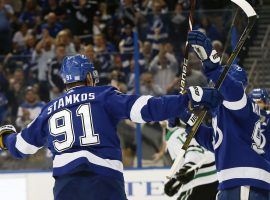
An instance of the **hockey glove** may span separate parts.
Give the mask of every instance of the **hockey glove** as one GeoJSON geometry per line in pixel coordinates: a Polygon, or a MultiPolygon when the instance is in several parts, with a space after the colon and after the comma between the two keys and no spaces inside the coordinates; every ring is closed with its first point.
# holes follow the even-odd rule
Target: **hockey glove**
{"type": "Polygon", "coordinates": [[[189,97],[189,98],[191,101],[191,105],[193,109],[197,109],[201,107],[199,106],[203,106],[207,108],[207,109],[211,109],[215,108],[220,104],[222,103],[223,98],[219,91],[217,89],[211,88],[203,88],[199,86],[192,86],[187,90],[189,97]]]}
{"type": "Polygon", "coordinates": [[[179,117],[180,118],[172,118],[168,119],[168,128],[173,128],[178,126],[179,127],[181,125],[180,120],[189,126],[193,126],[196,121],[198,117],[192,113],[189,112],[188,109],[185,109],[181,114],[179,117]]]}
{"type": "Polygon", "coordinates": [[[178,181],[177,180],[176,178],[173,178],[171,179],[167,182],[165,183],[164,188],[164,193],[169,196],[171,197],[172,196],[176,194],[179,190],[182,184],[178,181]]]}
{"type": "Polygon", "coordinates": [[[207,72],[208,71],[210,71],[218,67],[219,66],[220,58],[217,53],[216,50],[213,49],[212,46],[210,39],[201,32],[196,30],[195,30],[188,33],[188,42],[193,48],[196,53],[203,63],[204,70],[207,72]]]}
{"type": "Polygon", "coordinates": [[[12,125],[3,125],[5,126],[1,126],[0,129],[0,148],[1,150],[5,150],[7,149],[4,144],[3,139],[4,135],[15,133],[16,133],[16,128],[12,125]]]}
{"type": "Polygon", "coordinates": [[[196,169],[190,171],[188,170],[192,169],[190,168],[196,164],[192,162],[189,162],[185,164],[184,165],[179,171],[179,172],[176,173],[176,179],[182,183],[183,184],[185,184],[192,180],[194,177],[196,169]]]}

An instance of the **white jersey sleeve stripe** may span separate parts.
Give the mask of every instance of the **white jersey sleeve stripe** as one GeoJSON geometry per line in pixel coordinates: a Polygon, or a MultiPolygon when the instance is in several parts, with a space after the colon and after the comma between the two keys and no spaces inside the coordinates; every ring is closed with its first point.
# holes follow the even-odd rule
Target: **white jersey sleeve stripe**
{"type": "Polygon", "coordinates": [[[241,186],[240,191],[240,199],[243,200],[249,200],[250,188],[250,186],[241,186]]]}
{"type": "Polygon", "coordinates": [[[33,154],[37,152],[38,150],[42,148],[43,147],[37,147],[31,144],[30,144],[24,140],[21,134],[22,133],[18,133],[17,137],[16,138],[16,142],[15,146],[17,150],[18,149],[21,153],[26,154],[33,154]]]}
{"type": "Polygon", "coordinates": [[[112,169],[120,172],[123,173],[123,165],[121,161],[116,160],[104,159],[95,155],[92,153],[88,151],[82,150],[83,151],[79,151],[70,153],[64,153],[60,155],[56,155],[53,161],[53,168],[57,168],[62,167],[75,160],[81,158],[87,158],[89,162],[94,164],[112,169]]]}
{"type": "Polygon", "coordinates": [[[146,95],[148,96],[142,96],[137,99],[134,103],[131,109],[130,113],[130,117],[131,121],[138,123],[145,123],[145,122],[142,117],[141,112],[142,108],[146,105],[149,99],[153,97],[150,95],[146,95]]]}
{"type": "Polygon", "coordinates": [[[234,168],[231,168],[219,171],[220,172],[217,172],[218,179],[220,183],[224,181],[235,179],[254,179],[263,181],[270,184],[270,173],[265,170],[259,168],[249,167],[238,167],[234,168]]]}
{"type": "Polygon", "coordinates": [[[224,99],[223,104],[227,109],[232,110],[239,110],[245,107],[247,103],[247,97],[245,93],[244,93],[243,97],[240,100],[232,102],[229,101],[225,101],[224,99]]]}

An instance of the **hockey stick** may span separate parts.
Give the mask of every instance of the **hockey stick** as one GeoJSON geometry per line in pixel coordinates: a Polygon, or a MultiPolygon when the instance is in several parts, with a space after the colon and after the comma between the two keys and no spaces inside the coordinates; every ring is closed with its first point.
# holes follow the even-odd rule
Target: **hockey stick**
{"type": "MultiPolygon", "coordinates": [[[[185,45],[184,58],[182,68],[181,78],[180,83],[180,94],[184,94],[185,93],[186,77],[188,61],[189,46],[187,41],[185,45]]],[[[196,0],[191,0],[191,5],[189,17],[189,28],[188,32],[191,31],[192,31],[193,19],[194,12],[195,8],[196,0]]]]}
{"type": "MultiPolygon", "coordinates": [[[[216,89],[220,89],[221,86],[228,73],[233,62],[239,53],[252,28],[257,18],[257,15],[255,11],[252,7],[247,1],[243,0],[230,0],[237,5],[244,11],[248,18],[248,23],[239,40],[233,51],[230,56],[215,86],[216,89]]],[[[178,170],[185,153],[192,139],[195,135],[198,129],[207,113],[207,111],[206,110],[202,110],[199,114],[197,120],[193,126],[185,142],[182,147],[180,152],[174,162],[168,174],[167,178],[172,178],[176,172],[178,170]]]]}
{"type": "MultiPolygon", "coordinates": [[[[230,36],[228,37],[227,37],[223,50],[222,55],[220,60],[220,64],[222,64],[224,59],[224,56],[229,45],[229,42],[231,38],[230,36]]],[[[238,6],[237,9],[233,18],[232,22],[230,26],[229,33],[231,33],[234,25],[235,25],[235,22],[238,15],[240,9],[239,8],[238,6]]]]}

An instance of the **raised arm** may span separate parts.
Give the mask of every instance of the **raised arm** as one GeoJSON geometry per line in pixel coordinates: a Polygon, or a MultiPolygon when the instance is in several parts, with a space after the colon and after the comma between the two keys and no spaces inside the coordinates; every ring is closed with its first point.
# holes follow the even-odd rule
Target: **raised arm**
{"type": "Polygon", "coordinates": [[[181,117],[183,112],[186,112],[185,109],[187,106],[190,99],[195,102],[199,101],[203,104],[207,106],[217,106],[214,104],[218,101],[213,101],[213,97],[218,98],[217,91],[212,89],[203,89],[199,87],[201,92],[199,97],[197,97],[193,89],[188,95],[167,95],[159,97],[154,97],[149,95],[145,96],[131,95],[127,95],[123,94],[112,88],[108,93],[106,100],[105,107],[112,117],[119,119],[131,119],[131,121],[138,123],[143,123],[153,121],[160,121],[175,117],[181,117]],[[193,93],[193,95],[190,94],[193,93]]]}
{"type": "MultiPolygon", "coordinates": [[[[247,101],[247,97],[245,93],[245,87],[247,84],[247,77],[245,72],[242,68],[237,65],[232,65],[232,66],[222,85],[221,86],[220,91],[224,99],[223,105],[229,109],[234,110],[239,110],[246,106],[247,101]]],[[[223,67],[219,64],[220,58],[217,53],[212,47],[211,41],[204,34],[199,31],[193,31],[188,34],[188,42],[190,43],[197,55],[201,60],[203,64],[203,70],[208,79],[216,83],[219,77],[223,70],[223,67]]]]}

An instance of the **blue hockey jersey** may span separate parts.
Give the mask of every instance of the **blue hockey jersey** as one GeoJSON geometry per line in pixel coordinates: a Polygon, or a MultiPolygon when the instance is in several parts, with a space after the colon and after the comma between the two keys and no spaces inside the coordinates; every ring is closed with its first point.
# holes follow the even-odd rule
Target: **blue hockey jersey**
{"type": "MultiPolygon", "coordinates": [[[[261,113],[262,122],[261,127],[262,139],[266,141],[270,141],[270,111],[261,110],[260,115],[261,113]]],[[[266,159],[270,162],[270,142],[264,142],[266,143],[265,146],[265,154],[263,154],[266,159]]]]}
{"type": "MultiPolygon", "coordinates": [[[[248,97],[245,93],[242,83],[235,80],[229,74],[224,81],[220,90],[224,98],[223,102],[213,113],[212,127],[201,126],[196,136],[196,139],[201,145],[215,153],[215,157],[217,170],[217,174],[219,182],[219,189],[222,190],[238,186],[252,186],[263,189],[270,190],[270,163],[264,158],[266,142],[267,142],[261,133],[260,111],[259,106],[248,97]]],[[[207,77],[215,82],[216,82],[222,70],[221,67],[217,69],[206,73],[207,77]]]]}
{"type": "Polygon", "coordinates": [[[129,119],[135,122],[140,123],[164,120],[171,117],[178,117],[183,109],[181,105],[186,105],[188,100],[187,95],[181,96],[180,95],[157,97],[148,96],[126,95],[121,93],[114,88],[109,86],[91,87],[81,86],[83,87],[76,87],[51,102],[44,107],[41,113],[35,120],[19,133],[8,135],[4,137],[4,143],[13,156],[21,159],[27,155],[35,153],[46,144],[53,154],[53,175],[55,177],[80,171],[89,171],[123,180],[123,170],[122,157],[119,140],[116,131],[117,123],[122,119],[129,119]]]}

